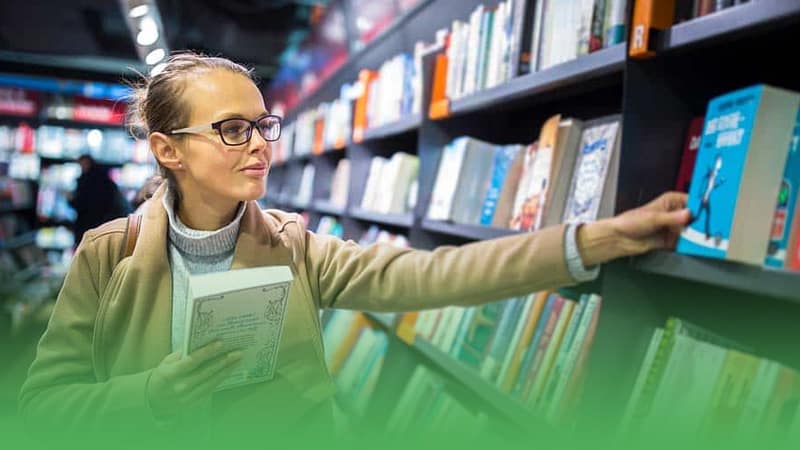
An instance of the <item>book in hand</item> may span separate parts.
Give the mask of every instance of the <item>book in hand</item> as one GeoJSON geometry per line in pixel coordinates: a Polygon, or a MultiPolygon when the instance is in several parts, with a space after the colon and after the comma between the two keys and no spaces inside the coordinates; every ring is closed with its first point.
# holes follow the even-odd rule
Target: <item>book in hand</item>
{"type": "Polygon", "coordinates": [[[220,384],[219,390],[273,379],[288,303],[288,297],[293,277],[288,266],[271,266],[233,270],[209,274],[190,276],[183,355],[187,355],[211,342],[218,340],[222,342],[224,351],[228,352],[238,350],[243,352],[242,360],[227,379],[220,384]]]}
{"type": "Polygon", "coordinates": [[[730,260],[762,266],[766,255],[784,168],[786,164],[800,99],[800,93],[759,84],[722,95],[711,100],[708,106],[704,129],[689,191],[688,207],[692,215],[691,223],[683,230],[676,251],[685,254],[730,260]]]}

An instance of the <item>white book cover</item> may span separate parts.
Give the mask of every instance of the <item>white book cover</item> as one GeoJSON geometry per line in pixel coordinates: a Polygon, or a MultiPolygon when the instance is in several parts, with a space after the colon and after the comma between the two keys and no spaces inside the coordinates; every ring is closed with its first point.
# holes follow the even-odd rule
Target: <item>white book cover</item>
{"type": "Polygon", "coordinates": [[[198,348],[217,340],[221,341],[225,351],[239,350],[243,352],[242,360],[217,390],[273,379],[287,310],[290,288],[294,278],[288,266],[269,266],[234,270],[209,274],[190,276],[186,323],[186,333],[182,348],[184,355],[189,355],[198,348]]]}
{"type": "Polygon", "coordinates": [[[452,216],[452,205],[456,190],[458,186],[466,149],[468,138],[461,137],[446,145],[442,152],[442,156],[439,166],[428,213],[428,218],[432,220],[450,220],[452,216]]]}
{"type": "Polygon", "coordinates": [[[389,160],[385,158],[376,156],[372,158],[366,183],[361,203],[361,208],[365,210],[370,210],[375,198],[378,194],[379,185],[383,167],[389,160]]]}
{"type": "Polygon", "coordinates": [[[589,222],[597,219],[603,192],[606,184],[609,164],[612,160],[612,152],[616,151],[619,127],[619,121],[615,119],[606,123],[588,123],[582,134],[581,142],[576,160],[576,165],[573,174],[564,214],[564,223],[589,222]]]}

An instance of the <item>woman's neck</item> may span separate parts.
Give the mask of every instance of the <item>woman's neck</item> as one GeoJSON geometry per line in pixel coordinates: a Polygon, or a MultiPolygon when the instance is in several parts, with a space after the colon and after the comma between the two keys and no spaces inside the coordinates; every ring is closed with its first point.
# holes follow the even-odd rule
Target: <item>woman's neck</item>
{"type": "Polygon", "coordinates": [[[207,199],[199,195],[181,195],[175,205],[176,213],[183,224],[192,229],[204,231],[212,231],[217,230],[227,225],[233,220],[236,215],[239,204],[239,202],[229,200],[223,201],[207,199]]]}

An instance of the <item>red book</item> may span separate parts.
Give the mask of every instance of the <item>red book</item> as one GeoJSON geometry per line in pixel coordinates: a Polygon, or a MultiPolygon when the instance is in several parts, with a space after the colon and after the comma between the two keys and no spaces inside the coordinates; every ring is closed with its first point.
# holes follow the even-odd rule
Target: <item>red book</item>
{"type": "Polygon", "coordinates": [[[695,164],[697,153],[702,135],[704,120],[704,116],[698,116],[691,119],[686,137],[678,176],[676,182],[675,189],[681,192],[688,193],[691,180],[695,164]]]}

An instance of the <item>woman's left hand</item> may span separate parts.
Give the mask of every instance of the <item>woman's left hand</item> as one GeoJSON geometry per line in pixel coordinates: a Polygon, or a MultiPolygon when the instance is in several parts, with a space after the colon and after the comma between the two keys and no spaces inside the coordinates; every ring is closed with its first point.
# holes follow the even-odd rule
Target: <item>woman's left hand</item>
{"type": "Polygon", "coordinates": [[[679,192],[667,192],[644,206],[630,210],[614,217],[583,225],[579,230],[577,239],[580,253],[585,265],[589,267],[621,257],[635,255],[658,249],[673,249],[681,232],[689,221],[691,214],[686,207],[687,195],[679,192]]]}

